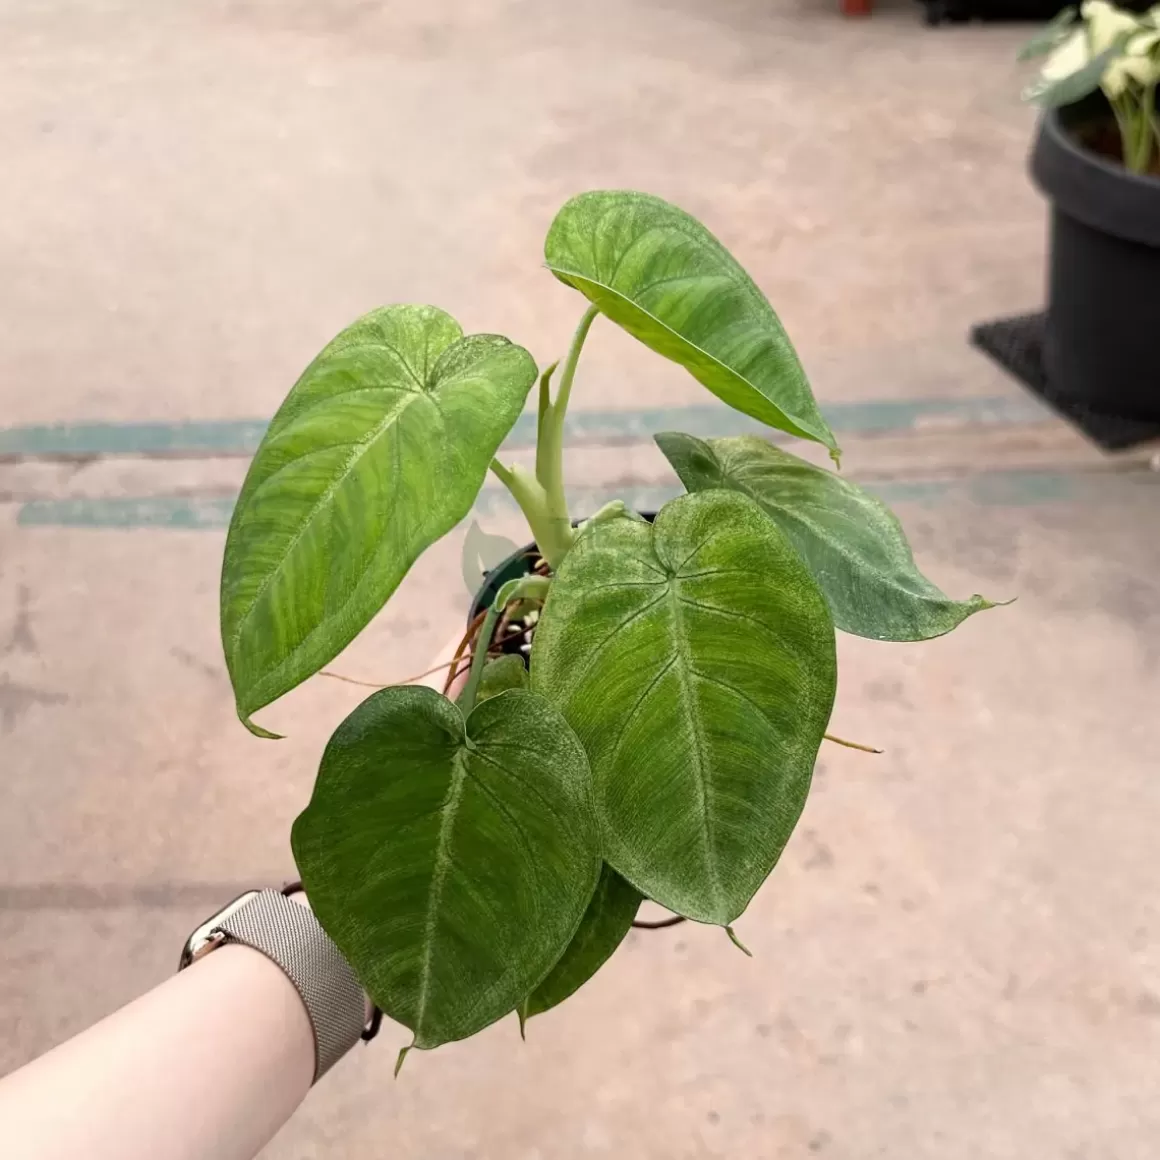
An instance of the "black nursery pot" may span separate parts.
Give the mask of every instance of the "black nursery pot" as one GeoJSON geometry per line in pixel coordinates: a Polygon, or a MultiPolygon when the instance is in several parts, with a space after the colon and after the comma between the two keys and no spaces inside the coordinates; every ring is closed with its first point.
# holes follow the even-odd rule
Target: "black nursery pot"
{"type": "Polygon", "coordinates": [[[468,625],[482,612],[490,606],[502,585],[513,579],[518,579],[530,574],[539,556],[537,545],[533,542],[521,548],[488,572],[484,574],[481,586],[475,596],[468,617],[468,625]]]}
{"type": "Polygon", "coordinates": [[[1075,137],[1076,127],[1112,115],[1103,96],[1096,94],[1080,103],[1046,113],[1030,160],[1033,179],[1052,202],[1044,369],[1052,390],[1107,414],[1160,421],[1160,360],[1157,353],[1160,322],[1160,179],[1134,175],[1117,163],[1085,149],[1075,137]]]}
{"type": "MultiPolygon", "coordinates": [[[[485,574],[480,588],[475,595],[467,621],[468,625],[493,602],[501,586],[511,580],[520,578],[531,573],[539,556],[537,546],[533,541],[517,551],[485,574]]],[[[505,642],[504,651],[518,651],[518,642],[505,642]]],[[[640,513],[642,518],[651,523],[657,513],[651,512],[640,513]]],[[[581,521],[573,521],[574,526],[581,521]]]]}

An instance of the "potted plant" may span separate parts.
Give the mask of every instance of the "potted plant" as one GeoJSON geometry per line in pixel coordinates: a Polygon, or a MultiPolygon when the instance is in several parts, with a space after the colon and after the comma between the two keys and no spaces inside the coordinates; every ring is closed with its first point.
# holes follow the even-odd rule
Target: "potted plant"
{"type": "Polygon", "coordinates": [[[465,518],[490,469],[512,493],[527,518],[535,546],[493,593],[465,636],[466,683],[455,701],[427,687],[392,686],[372,694],[339,725],[325,749],[312,798],[293,826],[292,849],[314,909],[380,1008],[413,1031],[413,1046],[428,1048],[469,1036],[513,1011],[523,1020],[563,1001],[594,974],[627,933],[643,898],[728,932],[777,861],[802,809],[836,694],[835,628],[877,640],[916,641],[943,634],[989,602],[950,600],[918,572],[900,525],[880,502],[841,477],[754,436],[708,440],[671,432],[656,438],[688,490],[647,521],[616,502],[575,526],[564,497],[563,424],[585,339],[599,314],[684,368],[723,402],[777,430],[824,446],[836,462],[839,452],[779,318],[742,268],[698,221],[654,196],[592,191],[567,202],[552,224],[544,247],[549,270],[588,301],[565,361],[539,373],[530,353],[499,335],[464,335],[453,318],[432,306],[390,305],[355,321],[310,363],[275,416],[250,467],[228,531],[221,586],[221,633],[240,718],[254,734],[271,737],[251,716],[320,669],[358,634],[389,598],[418,555],[465,518]],[[496,455],[539,377],[536,469],[505,465],[496,455]],[[529,666],[494,639],[498,622],[531,639],[529,666]]]}
{"type": "Polygon", "coordinates": [[[1030,163],[1033,177],[1052,202],[1047,314],[1044,341],[1044,370],[1053,391],[1111,415],[1160,420],[1160,383],[1154,329],[1160,310],[1160,116],[1157,112],[1157,85],[1160,80],[1160,5],[1139,16],[1100,0],[1086,0],[1079,16],[1068,8],[1025,48],[1023,57],[1049,53],[1038,77],[1024,95],[1046,108],[1030,163]]]}

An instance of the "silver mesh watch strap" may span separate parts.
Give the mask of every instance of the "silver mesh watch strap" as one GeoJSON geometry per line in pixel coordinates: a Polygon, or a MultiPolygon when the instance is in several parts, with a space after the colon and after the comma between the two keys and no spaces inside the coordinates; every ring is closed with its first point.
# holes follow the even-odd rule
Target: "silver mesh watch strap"
{"type": "Polygon", "coordinates": [[[363,989],[345,959],[312,913],[275,889],[263,889],[216,926],[230,940],[262,952],[282,969],[300,994],[308,1013],[315,1041],[315,1082],[361,1039],[366,1023],[366,1002],[363,989]]]}

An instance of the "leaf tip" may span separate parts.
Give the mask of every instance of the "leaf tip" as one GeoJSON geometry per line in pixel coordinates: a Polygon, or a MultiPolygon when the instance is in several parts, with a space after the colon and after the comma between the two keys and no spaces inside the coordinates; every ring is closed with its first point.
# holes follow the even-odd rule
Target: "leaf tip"
{"type": "Polygon", "coordinates": [[[516,1009],[519,1025],[519,1030],[521,1041],[526,1042],[526,1024],[528,1016],[527,1009],[527,1000],[516,1009]]]}
{"type": "Polygon", "coordinates": [[[1017,597],[1013,597],[1006,600],[996,601],[992,601],[986,598],[976,594],[972,599],[973,602],[977,602],[978,610],[982,611],[994,608],[1006,607],[1016,603],[1017,597]]]}
{"type": "Polygon", "coordinates": [[[406,1057],[412,1049],[413,1044],[402,1047],[398,1054],[393,1073],[393,1077],[397,1078],[400,1072],[406,1057]]]}
{"type": "Polygon", "coordinates": [[[829,457],[833,463],[836,470],[840,470],[841,466],[841,449],[835,444],[829,444],[828,449],[829,457]]]}
{"type": "Polygon", "coordinates": [[[884,750],[871,745],[851,741],[827,732],[823,734],[823,739],[844,747],[872,754],[880,755],[884,753],[884,750]]]}
{"type": "Polygon", "coordinates": [[[251,718],[239,710],[238,716],[244,727],[253,735],[259,738],[264,739],[276,740],[285,739],[283,735],[267,730],[253,722],[251,718]]]}
{"type": "Polygon", "coordinates": [[[753,958],[752,953],[740,940],[730,924],[723,927],[731,942],[748,957],[753,958]]]}

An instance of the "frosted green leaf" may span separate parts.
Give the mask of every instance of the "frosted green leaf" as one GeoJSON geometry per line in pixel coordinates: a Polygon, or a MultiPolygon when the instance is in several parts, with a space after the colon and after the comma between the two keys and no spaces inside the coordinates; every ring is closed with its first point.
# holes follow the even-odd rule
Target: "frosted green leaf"
{"type": "Polygon", "coordinates": [[[546,264],[560,280],[581,292],[606,316],[651,349],[685,367],[700,383],[730,406],[762,422],[795,435],[822,443],[837,457],[837,442],[818,410],[802,366],[777,315],[747,273],[707,229],[687,213],[655,196],[625,191],[594,191],[572,198],[555,217],[545,243],[546,264]]]}
{"type": "Polygon", "coordinates": [[[513,654],[507,654],[488,661],[484,668],[477,694],[477,704],[504,691],[527,689],[529,681],[527,668],[522,658],[513,654]]]}
{"type": "Polygon", "coordinates": [[[522,1020],[549,1010],[571,996],[593,977],[610,957],[629,932],[642,900],[641,894],[610,867],[605,866],[593,897],[588,906],[580,926],[564,954],[548,976],[524,1003],[521,1013],[522,1020]]]}
{"type": "Polygon", "coordinates": [[[899,521],[883,503],[860,487],[827,470],[815,466],[752,435],[705,440],[669,431],[655,437],[659,446],[690,493],[724,487],[752,497],[783,530],[810,569],[828,603],[837,629],[876,640],[913,641],[928,639],[949,632],[971,614],[994,606],[978,594],[965,601],[953,601],[921,574],[899,521]]]}
{"type": "Polygon", "coordinates": [[[465,336],[450,315],[428,306],[389,306],[370,313],[342,332],[307,368],[275,416],[251,464],[231,520],[221,581],[221,625],[224,650],[241,719],[256,733],[249,716],[309,677],[344,648],[382,607],[421,552],[465,517],[483,482],[492,457],[520,413],[537,369],[527,352],[498,335],[465,336]]]}
{"type": "Polygon", "coordinates": [[[652,525],[627,516],[594,522],[580,533],[552,584],[535,636],[531,666],[532,689],[558,705],[589,755],[607,862],[641,893],[680,915],[725,926],[739,915],[778,859],[804,804],[817,751],[832,707],[836,680],[834,629],[823,597],[787,538],[752,499],[719,490],[681,497],[664,506],[652,525]]]}
{"type": "Polygon", "coordinates": [[[512,1011],[542,982],[570,944],[592,897],[601,868],[586,757],[561,715],[545,700],[526,692],[507,691],[477,706],[465,720],[456,706],[429,688],[402,686],[376,692],[347,718],[327,745],[311,802],[294,824],[291,845],[314,912],[354,969],[372,999],[389,1016],[412,1030],[416,1047],[427,1048],[469,1036],[512,1011]]]}

